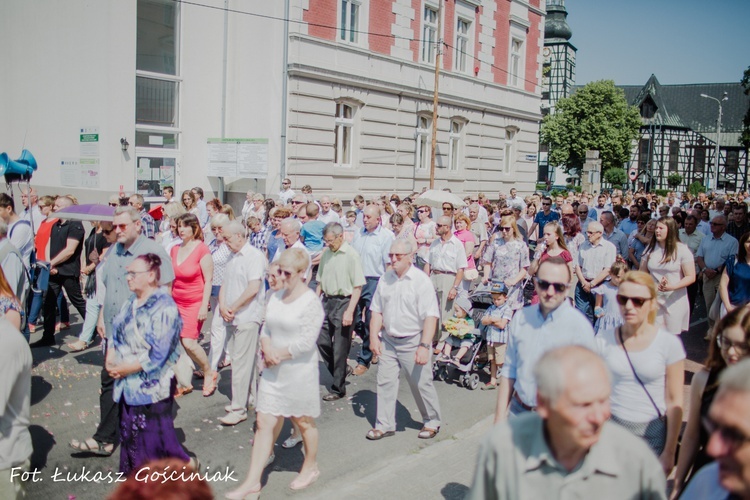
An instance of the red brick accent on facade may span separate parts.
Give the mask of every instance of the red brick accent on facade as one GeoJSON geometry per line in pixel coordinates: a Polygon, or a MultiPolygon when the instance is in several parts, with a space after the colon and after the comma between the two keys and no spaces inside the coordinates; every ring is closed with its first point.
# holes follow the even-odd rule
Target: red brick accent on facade
{"type": "Polygon", "coordinates": [[[482,29],[480,22],[480,17],[483,13],[483,7],[481,6],[476,9],[474,25],[475,26],[474,30],[475,38],[474,44],[475,50],[475,56],[471,62],[472,66],[471,71],[476,77],[477,71],[475,71],[479,68],[480,64],[478,56],[483,48],[480,42],[480,33],[482,29]]]}
{"type": "Polygon", "coordinates": [[[540,35],[541,37],[540,29],[542,20],[542,16],[529,10],[529,20],[531,24],[528,30],[526,42],[525,80],[524,85],[525,90],[531,92],[536,91],[537,74],[539,61],[538,60],[540,35]]]}
{"type": "Polygon", "coordinates": [[[303,20],[309,24],[308,29],[308,33],[312,36],[328,40],[335,40],[336,36],[337,16],[337,0],[309,0],[309,9],[303,12],[303,20]],[[334,28],[323,27],[325,26],[330,26],[334,28]]]}
{"type": "Polygon", "coordinates": [[[494,56],[493,79],[496,84],[508,84],[509,50],[510,24],[509,25],[510,14],[510,2],[506,1],[499,1],[497,4],[497,9],[495,13],[495,20],[496,24],[495,37],[496,45],[494,51],[494,56]]]}
{"type": "Polygon", "coordinates": [[[369,37],[369,49],[375,52],[387,55],[390,55],[395,40],[391,35],[392,26],[395,22],[396,16],[393,12],[392,4],[392,0],[376,0],[369,3],[369,27],[368,31],[372,33],[369,37]],[[387,36],[377,36],[379,35],[389,35],[387,36]]]}
{"type": "Polygon", "coordinates": [[[448,1],[443,3],[443,10],[444,14],[443,21],[443,51],[442,70],[454,70],[453,63],[455,47],[455,32],[457,19],[455,13],[455,2],[448,1]]]}
{"type": "Polygon", "coordinates": [[[413,31],[413,39],[410,43],[410,47],[413,53],[413,62],[418,62],[420,58],[420,52],[421,48],[419,40],[420,40],[422,35],[421,30],[421,24],[423,15],[422,0],[412,0],[412,8],[414,9],[415,15],[411,23],[411,27],[413,31]]]}

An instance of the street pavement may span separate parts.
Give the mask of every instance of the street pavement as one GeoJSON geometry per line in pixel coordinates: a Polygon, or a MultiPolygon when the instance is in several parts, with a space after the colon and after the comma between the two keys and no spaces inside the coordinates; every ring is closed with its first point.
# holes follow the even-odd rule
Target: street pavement
{"type": "MultiPolygon", "coordinates": [[[[287,488],[303,461],[301,445],[289,451],[279,445],[288,436],[290,425],[286,423],[275,449],[276,460],[265,470],[263,494],[265,498],[395,498],[463,498],[471,484],[478,445],[491,427],[496,397],[496,391],[472,391],[453,383],[436,382],[443,415],[443,425],[435,440],[421,440],[416,437],[422,423],[408,386],[402,376],[397,413],[398,428],[395,436],[372,442],[365,439],[366,432],[375,424],[376,367],[361,376],[350,378],[347,398],[331,403],[322,402],[322,413],[317,422],[320,434],[319,461],[321,476],[317,483],[301,493],[287,488]]],[[[28,483],[29,499],[103,499],[112,491],[119,462],[119,449],[109,458],[78,455],[66,444],[72,439],[85,439],[93,434],[99,417],[98,394],[102,355],[97,347],[81,353],[67,353],[64,348],[33,349],[35,365],[32,381],[31,433],[34,444],[31,470],[38,470],[37,481],[28,483]]],[[[232,479],[210,483],[218,499],[244,479],[249,463],[252,434],[252,417],[234,427],[222,427],[218,422],[229,400],[231,369],[226,367],[220,375],[218,392],[205,399],[200,393],[201,381],[194,380],[195,392],[177,400],[176,428],[178,436],[190,454],[200,458],[202,473],[232,472],[232,479]]],[[[697,320],[683,338],[688,354],[685,395],[693,372],[697,370],[707,351],[704,339],[706,321],[697,320]]],[[[80,328],[80,322],[57,336],[59,343],[71,341],[80,328]]],[[[321,364],[321,396],[330,379],[321,364]]],[[[354,344],[351,354],[352,364],[360,345],[354,344]]],[[[701,309],[695,316],[706,316],[701,309]]]]}

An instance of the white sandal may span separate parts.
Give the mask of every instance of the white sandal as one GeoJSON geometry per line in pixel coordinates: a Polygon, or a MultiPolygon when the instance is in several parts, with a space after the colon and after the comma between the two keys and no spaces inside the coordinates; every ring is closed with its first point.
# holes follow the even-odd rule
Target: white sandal
{"type": "Polygon", "coordinates": [[[282,443],[282,448],[288,449],[293,448],[302,441],[302,437],[300,436],[296,436],[296,437],[293,435],[288,438],[282,443]]]}

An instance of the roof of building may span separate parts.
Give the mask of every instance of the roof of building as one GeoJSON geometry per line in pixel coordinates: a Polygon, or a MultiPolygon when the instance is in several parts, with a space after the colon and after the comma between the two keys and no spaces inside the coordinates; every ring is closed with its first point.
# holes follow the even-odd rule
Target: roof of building
{"type": "MultiPolygon", "coordinates": [[[[657,107],[653,119],[644,119],[645,124],[688,128],[703,134],[715,134],[718,107],[716,101],[701,97],[701,93],[720,99],[726,91],[728,99],[722,105],[722,133],[735,135],[741,131],[743,118],[750,105],[750,96],[745,95],[741,83],[718,83],[661,85],[653,73],[644,86],[624,85],[617,86],[624,90],[627,101],[632,105],[640,106],[644,101],[650,98],[657,107]]],[[[727,144],[723,137],[722,144],[727,144]]]]}

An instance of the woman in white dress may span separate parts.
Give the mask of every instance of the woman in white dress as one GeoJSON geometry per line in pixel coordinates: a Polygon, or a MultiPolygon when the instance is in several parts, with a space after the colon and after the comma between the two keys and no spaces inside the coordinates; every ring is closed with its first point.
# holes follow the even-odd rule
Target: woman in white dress
{"type": "Polygon", "coordinates": [[[656,284],[650,275],[639,271],[631,271],[624,275],[616,297],[624,323],[618,328],[600,331],[596,338],[598,350],[612,374],[612,391],[610,396],[612,420],[644,439],[658,457],[666,476],[670,474],[675,462],[676,450],[683,412],[684,364],[686,354],[680,338],[655,325],[657,306],[657,291],[656,284]]]}
{"type": "Polygon", "coordinates": [[[317,296],[302,279],[309,264],[308,254],[302,250],[293,248],[284,251],[278,260],[279,276],[284,288],[271,296],[268,302],[265,322],[260,337],[261,349],[265,365],[261,374],[258,391],[256,430],[248,476],[238,488],[225,496],[230,499],[257,498],[261,489],[261,475],[281,430],[285,418],[289,418],[301,430],[305,458],[299,474],[289,485],[292,490],[301,490],[315,482],[320,474],[317,463],[318,433],[314,419],[320,415],[319,376],[317,341],[324,316],[323,308],[317,296]]]}
{"type": "Polygon", "coordinates": [[[686,287],[695,282],[696,276],[694,258],[688,247],[678,240],[678,228],[674,219],[670,217],[661,217],[657,222],[654,234],[642,257],[640,270],[649,273],[654,279],[658,288],[657,302],[659,306],[656,319],[656,323],[671,333],[678,335],[683,331],[688,330],[690,321],[690,310],[686,287]]]}

